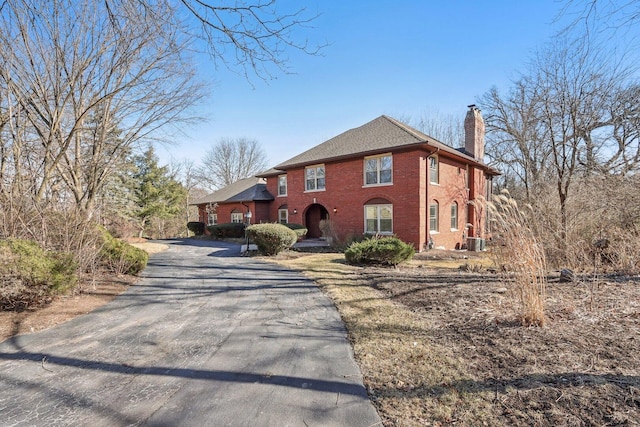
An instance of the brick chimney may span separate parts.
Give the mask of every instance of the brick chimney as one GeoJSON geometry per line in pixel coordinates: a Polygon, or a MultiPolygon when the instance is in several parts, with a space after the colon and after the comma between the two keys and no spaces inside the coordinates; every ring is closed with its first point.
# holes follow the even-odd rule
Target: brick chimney
{"type": "Polygon", "coordinates": [[[468,106],[469,108],[464,121],[465,139],[465,148],[466,152],[474,157],[477,161],[484,162],[484,147],[485,127],[481,112],[479,108],[474,104],[468,106]]]}

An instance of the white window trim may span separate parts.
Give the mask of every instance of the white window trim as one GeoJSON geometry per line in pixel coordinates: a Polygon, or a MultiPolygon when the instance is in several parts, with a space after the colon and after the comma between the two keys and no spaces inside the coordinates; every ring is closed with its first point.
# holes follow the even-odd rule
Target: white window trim
{"type": "Polygon", "coordinates": [[[439,180],[439,160],[438,156],[434,155],[430,155],[432,156],[429,156],[429,166],[428,164],[429,172],[429,183],[433,185],[440,185],[439,180]],[[431,166],[431,158],[435,159],[436,169],[435,167],[437,177],[437,181],[432,181],[431,176],[432,169],[431,166]]]}
{"type": "Polygon", "coordinates": [[[326,191],[326,177],[327,173],[325,164],[318,164],[314,165],[310,165],[305,167],[304,172],[304,185],[305,189],[304,193],[321,192],[326,191]],[[324,188],[320,189],[317,188],[317,184],[318,178],[317,179],[317,174],[316,172],[315,185],[316,189],[310,189],[312,190],[307,189],[307,170],[310,169],[316,169],[320,167],[324,168],[324,176],[325,184],[324,188]]]}
{"type": "Polygon", "coordinates": [[[389,235],[393,235],[394,222],[393,217],[393,204],[370,204],[368,205],[364,205],[363,213],[364,219],[364,234],[372,234],[389,235]],[[380,212],[381,208],[385,207],[389,207],[391,210],[391,231],[383,231],[373,232],[367,231],[367,218],[366,213],[367,207],[376,207],[377,211],[376,220],[377,218],[377,229],[380,230],[380,223],[381,217],[380,212]]]}
{"type": "Polygon", "coordinates": [[[392,153],[386,153],[378,155],[372,156],[368,156],[364,157],[363,162],[363,188],[367,187],[371,187],[392,186],[393,184],[393,157],[392,153]],[[383,157],[391,157],[391,181],[387,183],[380,183],[380,159],[383,157]],[[373,184],[367,184],[366,179],[367,172],[366,169],[366,162],[371,159],[377,159],[377,165],[378,167],[376,171],[377,173],[377,178],[378,182],[373,184]]]}
{"type": "Polygon", "coordinates": [[[242,223],[244,222],[243,213],[241,212],[233,212],[232,211],[230,221],[231,219],[231,223],[242,223]],[[239,215],[240,221],[234,221],[234,216],[238,217],[239,215]]]}
{"type": "Polygon", "coordinates": [[[288,223],[288,208],[281,208],[283,209],[278,209],[278,222],[281,223],[280,221],[281,219],[281,212],[285,211],[285,218],[286,222],[284,223],[288,223]]]}
{"type": "MultiPolygon", "coordinates": [[[[277,187],[278,197],[286,197],[288,193],[288,188],[287,175],[285,174],[283,175],[279,175],[277,178],[277,187]],[[285,180],[285,186],[284,184],[285,189],[285,193],[281,194],[280,191],[280,178],[284,178],[285,180]]],[[[306,184],[306,178],[305,180],[305,186],[306,184]]]]}
{"type": "Polygon", "coordinates": [[[436,201],[435,201],[429,204],[429,234],[440,234],[439,227],[440,214],[439,210],[440,204],[436,201]],[[434,204],[436,207],[436,213],[435,217],[436,221],[435,221],[437,229],[433,230],[431,227],[431,221],[432,217],[431,212],[431,208],[434,204]]]}
{"type": "MultiPolygon", "coordinates": [[[[455,217],[456,221],[456,225],[455,227],[451,227],[451,231],[458,231],[459,229],[457,225],[459,224],[459,204],[455,201],[451,203],[451,208],[452,210],[453,206],[456,206],[456,215],[455,217]]],[[[453,221],[453,215],[450,215],[450,223],[452,219],[453,221]]]]}
{"type": "Polygon", "coordinates": [[[217,223],[217,213],[207,213],[207,225],[216,225],[217,223]]]}

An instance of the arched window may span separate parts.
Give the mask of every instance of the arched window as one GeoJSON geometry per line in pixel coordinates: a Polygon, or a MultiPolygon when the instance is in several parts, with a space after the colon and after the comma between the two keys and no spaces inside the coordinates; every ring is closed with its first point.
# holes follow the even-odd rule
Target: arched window
{"type": "Polygon", "coordinates": [[[429,229],[430,233],[435,233],[439,232],[439,202],[435,200],[430,203],[429,209],[429,229]]]}
{"type": "Polygon", "coordinates": [[[364,206],[364,229],[367,234],[393,234],[393,205],[384,199],[371,199],[364,206]]]}
{"type": "Polygon", "coordinates": [[[457,230],[458,228],[458,203],[454,201],[451,205],[451,229],[453,230],[457,230]]]}

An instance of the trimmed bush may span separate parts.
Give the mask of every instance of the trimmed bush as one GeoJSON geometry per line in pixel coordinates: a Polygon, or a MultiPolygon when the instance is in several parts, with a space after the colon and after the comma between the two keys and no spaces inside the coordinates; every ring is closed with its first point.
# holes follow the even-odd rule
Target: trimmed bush
{"type": "Polygon", "coordinates": [[[118,274],[125,274],[134,275],[139,273],[146,267],[148,260],[148,253],[127,243],[115,238],[104,228],[99,228],[102,234],[103,242],[100,252],[100,257],[102,258],[104,266],[110,270],[118,274]]]}
{"type": "Polygon", "coordinates": [[[257,224],[247,227],[247,232],[249,237],[257,246],[260,253],[268,256],[277,254],[283,250],[289,248],[297,242],[298,236],[295,231],[282,224],[275,223],[273,224],[257,224]]]}
{"type": "Polygon", "coordinates": [[[202,222],[192,221],[187,223],[187,229],[193,233],[197,236],[200,236],[204,234],[205,226],[206,225],[202,222]]]}
{"type": "Polygon", "coordinates": [[[34,241],[13,240],[0,241],[0,309],[7,310],[22,310],[51,301],[51,295],[63,293],[75,287],[78,281],[77,272],[78,265],[71,254],[59,252],[46,252],[34,241]]]}
{"type": "Polygon", "coordinates": [[[413,246],[402,241],[396,237],[384,237],[380,238],[373,238],[358,242],[352,243],[344,252],[347,264],[379,264],[396,266],[402,262],[410,260],[415,253],[413,246]]]}
{"type": "Polygon", "coordinates": [[[287,224],[282,224],[294,231],[297,235],[299,240],[305,237],[308,231],[308,230],[305,226],[301,224],[291,223],[285,223],[287,224]]]}
{"type": "Polygon", "coordinates": [[[207,226],[207,230],[208,230],[212,237],[220,239],[221,238],[243,238],[245,235],[245,229],[246,227],[244,223],[222,223],[224,224],[219,224],[207,226]]]}

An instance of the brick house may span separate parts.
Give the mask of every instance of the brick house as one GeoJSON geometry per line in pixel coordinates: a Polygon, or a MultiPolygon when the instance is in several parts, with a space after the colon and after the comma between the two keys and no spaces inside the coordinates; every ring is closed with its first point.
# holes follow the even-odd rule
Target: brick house
{"type": "MultiPolygon", "coordinates": [[[[227,223],[232,211],[253,213],[251,222],[284,222],[304,224],[308,229],[308,237],[321,237],[320,220],[330,220],[335,236],[340,239],[363,234],[397,235],[402,240],[413,243],[418,251],[433,247],[450,249],[466,247],[468,242],[474,246],[487,236],[487,211],[483,201],[490,194],[492,178],[500,173],[484,163],[484,123],[479,109],[471,105],[465,119],[465,146],[456,150],[388,116],[381,116],[357,128],[351,129],[284,162],[248,181],[231,192],[227,186],[217,197],[209,197],[203,202],[218,203],[217,219],[227,223]],[[242,197],[242,204],[230,202],[243,192],[256,198],[242,197]]],[[[207,216],[207,204],[198,202],[201,222],[212,222],[207,216]]]]}

